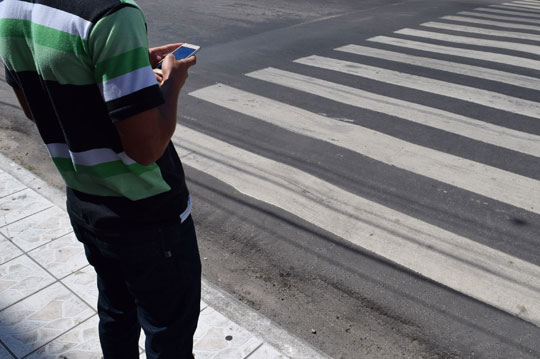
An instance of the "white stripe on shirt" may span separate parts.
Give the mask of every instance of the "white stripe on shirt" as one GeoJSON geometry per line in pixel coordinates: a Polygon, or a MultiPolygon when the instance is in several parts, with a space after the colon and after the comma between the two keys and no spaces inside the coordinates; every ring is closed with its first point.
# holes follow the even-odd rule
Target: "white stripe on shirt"
{"type": "Polygon", "coordinates": [[[114,100],[151,86],[157,84],[154,74],[150,66],[146,66],[109,80],[105,81],[98,85],[106,102],[114,100]]]}
{"type": "Polygon", "coordinates": [[[24,1],[8,0],[0,1],[0,18],[26,20],[36,24],[51,28],[81,37],[84,41],[87,39],[92,23],[76,15],[57,9],[45,5],[32,3],[24,1]]]}

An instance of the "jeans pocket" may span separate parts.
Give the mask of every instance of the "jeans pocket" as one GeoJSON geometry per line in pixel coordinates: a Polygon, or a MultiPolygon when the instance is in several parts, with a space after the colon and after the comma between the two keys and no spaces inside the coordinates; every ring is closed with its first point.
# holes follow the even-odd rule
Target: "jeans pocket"
{"type": "Polygon", "coordinates": [[[195,230],[193,222],[189,221],[181,224],[161,229],[160,239],[162,255],[167,262],[172,265],[178,276],[187,281],[200,280],[201,272],[201,267],[200,258],[195,230]]]}

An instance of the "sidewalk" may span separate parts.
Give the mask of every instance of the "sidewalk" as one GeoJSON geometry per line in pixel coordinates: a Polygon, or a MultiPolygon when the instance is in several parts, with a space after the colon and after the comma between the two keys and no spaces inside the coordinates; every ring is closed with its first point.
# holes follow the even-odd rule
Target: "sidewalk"
{"type": "MultiPolygon", "coordinates": [[[[37,359],[53,358],[78,359],[101,358],[97,328],[97,316],[96,312],[97,292],[94,269],[87,264],[82,245],[74,238],[64,206],[65,198],[64,194],[0,154],[0,359],[28,358],[37,359]]],[[[197,359],[215,358],[227,359],[328,358],[224,292],[203,280],[203,290],[199,325],[194,340],[194,350],[197,359]]],[[[140,335],[141,358],[147,358],[144,354],[144,335],[140,335]]]]}

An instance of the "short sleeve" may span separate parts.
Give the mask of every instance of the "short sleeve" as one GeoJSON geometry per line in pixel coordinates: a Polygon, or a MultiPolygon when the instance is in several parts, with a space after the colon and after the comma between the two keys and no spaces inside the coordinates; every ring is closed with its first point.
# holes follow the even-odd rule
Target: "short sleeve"
{"type": "Polygon", "coordinates": [[[10,86],[14,88],[19,89],[20,87],[17,81],[9,69],[4,65],[5,73],[5,77],[6,81],[10,86]]]}
{"type": "Polygon", "coordinates": [[[164,99],[151,67],[148,52],[148,42],[144,17],[140,9],[130,6],[125,6],[99,20],[92,29],[88,39],[88,50],[94,67],[95,77],[112,120],[115,122],[148,110],[164,103],[164,99]]]}

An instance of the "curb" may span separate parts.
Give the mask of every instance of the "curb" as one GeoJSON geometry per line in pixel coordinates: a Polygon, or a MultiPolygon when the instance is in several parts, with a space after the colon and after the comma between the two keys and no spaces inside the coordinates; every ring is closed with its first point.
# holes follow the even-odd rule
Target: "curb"
{"type": "MultiPolygon", "coordinates": [[[[202,300],[233,322],[260,338],[265,344],[269,345],[288,357],[296,359],[330,359],[330,357],[294,335],[290,334],[276,323],[249,307],[218,287],[203,278],[202,283],[202,300]]],[[[36,175],[0,153],[0,171],[5,171],[31,189],[46,198],[60,208],[65,210],[66,197],[65,192],[53,187],[36,175]]]]}

